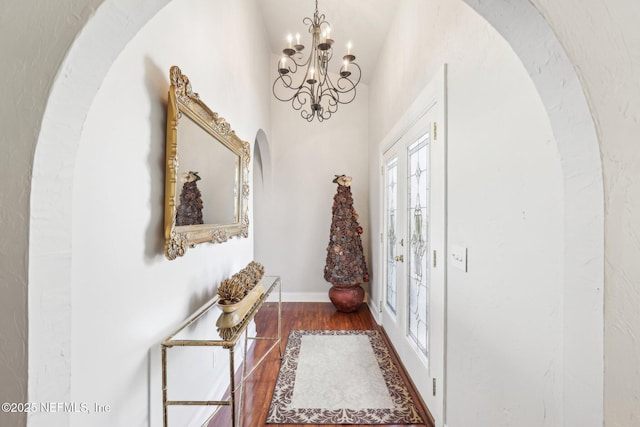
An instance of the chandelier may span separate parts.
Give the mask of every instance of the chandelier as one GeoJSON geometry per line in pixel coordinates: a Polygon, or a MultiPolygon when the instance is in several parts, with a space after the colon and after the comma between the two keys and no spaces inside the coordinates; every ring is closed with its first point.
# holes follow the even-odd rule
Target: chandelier
{"type": "Polygon", "coordinates": [[[312,37],[312,43],[309,55],[305,61],[302,54],[305,46],[300,43],[300,33],[295,35],[295,45],[290,33],[287,38],[288,44],[283,50],[283,55],[278,61],[277,67],[278,75],[274,82],[272,90],[275,97],[279,100],[285,102],[291,102],[293,108],[299,111],[302,117],[310,123],[315,117],[321,122],[330,118],[338,109],[338,105],[351,103],[356,97],[356,87],[360,81],[361,71],[351,51],[351,43],[347,43],[347,54],[343,56],[342,64],[337,74],[331,76],[328,70],[330,62],[333,56],[333,47],[334,41],[331,37],[331,30],[330,25],[325,19],[325,15],[318,12],[318,0],[316,0],[314,18],[305,17],[303,21],[312,37]]]}

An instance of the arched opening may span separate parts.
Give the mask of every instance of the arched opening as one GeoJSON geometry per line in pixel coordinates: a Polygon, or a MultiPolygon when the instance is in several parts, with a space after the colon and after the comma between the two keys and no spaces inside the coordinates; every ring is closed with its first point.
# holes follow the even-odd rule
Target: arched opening
{"type": "Polygon", "coordinates": [[[253,185],[252,189],[253,197],[253,222],[254,244],[254,259],[263,262],[269,250],[268,234],[265,232],[269,226],[265,213],[271,208],[269,193],[271,189],[271,157],[269,143],[265,133],[261,128],[256,136],[254,145],[253,156],[253,185]]]}
{"type": "MultiPolygon", "coordinates": [[[[56,401],[69,396],[71,364],[70,348],[71,328],[71,212],[74,163],[86,114],[108,70],[128,41],[169,1],[162,0],[150,5],[129,4],[122,5],[110,0],[105,0],[77,38],[60,68],[71,72],[60,73],[53,86],[43,121],[34,159],[31,199],[29,274],[29,398],[33,401],[56,401]],[[123,31],[110,31],[107,38],[105,28],[117,28],[123,31]]],[[[465,1],[493,25],[511,45],[527,69],[546,107],[561,154],[564,174],[566,248],[564,297],[565,311],[564,333],[565,399],[565,424],[570,425],[592,425],[602,419],[602,361],[603,205],[602,178],[596,133],[578,77],[550,27],[528,0],[512,0],[507,6],[478,0],[465,1]],[[591,390],[588,401],[572,402],[573,390],[591,390]]],[[[260,150],[263,184],[268,183],[265,162],[268,150],[260,150]]]]}
{"type": "Polygon", "coordinates": [[[564,317],[563,332],[564,374],[564,425],[600,426],[603,419],[604,351],[603,344],[604,312],[604,193],[601,162],[595,125],[580,81],[570,60],[543,16],[530,2],[514,0],[497,5],[479,0],[465,0],[506,39],[527,70],[545,106],[560,153],[564,183],[564,287],[563,291],[564,317]]]}

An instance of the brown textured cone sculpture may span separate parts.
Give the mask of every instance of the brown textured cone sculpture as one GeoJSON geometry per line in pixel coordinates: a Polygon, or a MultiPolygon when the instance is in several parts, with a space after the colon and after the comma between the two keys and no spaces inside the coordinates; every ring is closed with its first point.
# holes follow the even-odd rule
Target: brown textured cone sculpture
{"type": "Polygon", "coordinates": [[[191,171],[183,177],[184,184],[180,195],[176,213],[176,226],[183,226],[203,224],[203,203],[200,190],[198,189],[197,182],[201,179],[198,172],[191,171]]]}
{"type": "Polygon", "coordinates": [[[351,312],[358,310],[364,299],[364,291],[360,285],[369,278],[360,235],[364,231],[358,223],[358,215],[354,209],[350,185],[352,178],[339,174],[333,182],[338,184],[338,189],[333,201],[332,218],[329,244],[327,248],[327,255],[324,273],[324,279],[333,284],[329,292],[329,297],[338,311],[351,312]]]}

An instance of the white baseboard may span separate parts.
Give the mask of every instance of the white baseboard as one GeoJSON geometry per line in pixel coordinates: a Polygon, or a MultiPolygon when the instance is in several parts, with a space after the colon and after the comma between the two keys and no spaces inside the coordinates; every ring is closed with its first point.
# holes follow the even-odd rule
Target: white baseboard
{"type": "MultiPolygon", "coordinates": [[[[282,292],[282,302],[330,302],[328,292],[282,292]]],[[[277,301],[278,295],[272,293],[269,297],[268,301],[273,302],[277,301]]]]}
{"type": "MultiPolygon", "coordinates": [[[[216,412],[222,407],[210,406],[203,406],[199,407],[195,406],[198,410],[194,414],[191,420],[187,423],[187,427],[201,427],[208,425],[208,421],[203,423],[203,420],[210,420],[211,414],[216,412]]],[[[213,379],[212,387],[209,395],[205,400],[220,400],[224,393],[228,388],[229,385],[228,372],[221,372],[219,376],[213,379]]]]}
{"type": "MultiPolygon", "coordinates": [[[[282,302],[331,302],[328,295],[328,291],[326,292],[282,292],[282,302]]],[[[277,302],[278,294],[273,292],[269,297],[267,301],[272,302],[277,302]]],[[[364,302],[371,306],[370,302],[371,298],[367,291],[365,294],[364,302]]],[[[377,322],[379,319],[379,314],[371,307],[371,311],[377,322]]]]}
{"type": "MultiPolygon", "coordinates": [[[[222,399],[229,386],[229,365],[221,363],[216,369],[220,373],[217,375],[213,375],[211,387],[209,394],[205,400],[213,401],[222,399]]],[[[223,406],[200,406],[193,416],[186,424],[187,427],[206,427],[209,423],[212,413],[216,413],[223,406]]],[[[236,351],[236,372],[240,371],[244,357],[243,342],[239,339],[236,351]]],[[[248,332],[251,337],[256,335],[255,324],[252,320],[248,327],[248,332]]],[[[256,343],[252,340],[249,345],[249,348],[256,343]]]]}
{"type": "Polygon", "coordinates": [[[370,311],[372,315],[372,316],[378,325],[380,325],[382,322],[381,313],[376,305],[374,304],[369,303],[370,311]]]}

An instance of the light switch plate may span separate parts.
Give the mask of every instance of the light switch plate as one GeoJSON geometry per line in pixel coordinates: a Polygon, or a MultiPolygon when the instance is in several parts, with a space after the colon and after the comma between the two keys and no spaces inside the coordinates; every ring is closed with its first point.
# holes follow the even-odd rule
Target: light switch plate
{"type": "Polygon", "coordinates": [[[452,245],[451,250],[451,260],[452,266],[461,270],[467,273],[467,248],[457,245],[452,245]]]}

